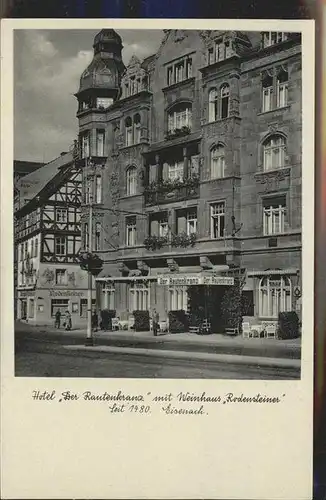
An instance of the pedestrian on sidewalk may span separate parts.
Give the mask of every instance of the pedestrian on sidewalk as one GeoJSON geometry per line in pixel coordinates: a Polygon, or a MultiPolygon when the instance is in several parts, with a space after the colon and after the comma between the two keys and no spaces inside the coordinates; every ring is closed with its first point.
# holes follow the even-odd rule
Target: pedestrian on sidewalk
{"type": "Polygon", "coordinates": [[[64,322],[65,330],[69,331],[70,329],[71,331],[72,325],[71,316],[69,311],[67,310],[65,314],[65,324],[64,322]]]}
{"type": "Polygon", "coordinates": [[[55,328],[60,329],[61,314],[60,309],[58,309],[55,314],[55,328]]]}
{"type": "Polygon", "coordinates": [[[152,314],[152,322],[153,332],[154,336],[157,336],[159,325],[159,315],[154,307],[152,314]]]}

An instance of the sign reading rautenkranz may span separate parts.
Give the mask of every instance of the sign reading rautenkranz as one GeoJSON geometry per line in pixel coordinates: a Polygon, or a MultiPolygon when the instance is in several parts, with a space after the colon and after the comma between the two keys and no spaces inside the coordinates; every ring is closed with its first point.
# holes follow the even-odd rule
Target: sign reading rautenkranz
{"type": "Polygon", "coordinates": [[[179,286],[202,285],[211,285],[230,286],[234,285],[234,278],[230,277],[207,275],[208,276],[197,274],[190,275],[188,274],[175,274],[171,275],[158,275],[157,280],[158,285],[179,286]]]}

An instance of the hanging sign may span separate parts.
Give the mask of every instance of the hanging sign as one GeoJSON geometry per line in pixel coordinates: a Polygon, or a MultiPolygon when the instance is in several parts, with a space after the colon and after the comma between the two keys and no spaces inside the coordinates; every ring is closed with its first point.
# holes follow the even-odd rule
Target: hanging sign
{"type": "Polygon", "coordinates": [[[216,276],[212,275],[190,274],[175,274],[171,275],[157,275],[157,281],[158,285],[179,286],[204,285],[209,285],[230,286],[234,285],[234,278],[232,277],[216,276]]]}

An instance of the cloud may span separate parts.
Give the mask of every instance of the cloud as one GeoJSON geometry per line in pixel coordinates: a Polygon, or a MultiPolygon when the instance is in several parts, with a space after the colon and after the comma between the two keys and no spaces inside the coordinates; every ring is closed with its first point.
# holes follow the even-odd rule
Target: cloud
{"type": "MultiPolygon", "coordinates": [[[[77,34],[65,30],[62,36],[59,30],[48,31],[40,30],[16,30],[15,35],[14,52],[15,84],[14,122],[15,140],[15,159],[42,161],[49,161],[58,156],[60,152],[68,149],[78,132],[78,125],[76,117],[77,102],[74,94],[78,89],[80,76],[92,59],[93,55],[92,46],[89,42],[90,33],[86,30],[77,34]]],[[[160,37],[160,32],[156,31],[154,42],[150,42],[145,30],[130,30],[123,33],[123,58],[126,64],[135,53],[141,60],[157,50],[157,41],[160,37]]]]}

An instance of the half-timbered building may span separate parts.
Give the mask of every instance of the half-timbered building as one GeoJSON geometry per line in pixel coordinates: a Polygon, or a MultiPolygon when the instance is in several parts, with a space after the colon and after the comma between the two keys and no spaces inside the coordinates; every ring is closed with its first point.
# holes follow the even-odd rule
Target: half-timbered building
{"type": "Polygon", "coordinates": [[[86,317],[87,289],[87,274],[79,268],[78,255],[81,241],[80,226],[82,186],[81,172],[77,169],[72,153],[63,153],[60,157],[51,162],[37,172],[25,177],[21,192],[23,199],[20,206],[15,213],[15,241],[18,259],[17,308],[18,318],[39,324],[53,322],[55,313],[59,308],[62,314],[67,310],[71,312],[73,324],[83,322],[86,317]]]}

